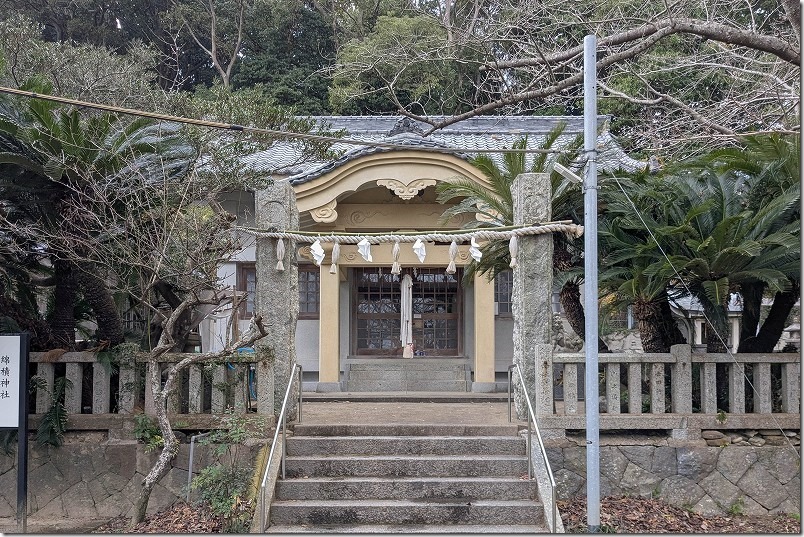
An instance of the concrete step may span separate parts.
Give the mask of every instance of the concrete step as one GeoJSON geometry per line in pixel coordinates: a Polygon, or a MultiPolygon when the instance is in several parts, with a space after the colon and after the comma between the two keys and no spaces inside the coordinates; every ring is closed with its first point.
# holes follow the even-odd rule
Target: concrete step
{"type": "Polygon", "coordinates": [[[357,500],[380,499],[409,499],[428,500],[456,498],[511,500],[535,498],[537,494],[536,481],[512,477],[344,477],[315,477],[280,480],[277,484],[277,497],[284,500],[329,499],[340,499],[347,498],[357,500]]]}
{"type": "Polygon", "coordinates": [[[328,524],[367,524],[378,525],[389,524],[400,525],[417,524],[495,524],[500,525],[523,524],[539,524],[543,522],[543,507],[533,500],[482,500],[454,499],[438,501],[382,500],[345,500],[282,500],[274,501],[271,507],[271,523],[293,525],[307,524],[311,525],[328,524]]]}
{"type": "Polygon", "coordinates": [[[435,379],[431,380],[402,378],[398,379],[389,378],[373,380],[350,379],[345,384],[346,391],[355,392],[398,391],[419,391],[468,392],[469,386],[465,378],[449,380],[435,379]]]}
{"type": "Polygon", "coordinates": [[[431,403],[484,403],[507,402],[508,395],[505,391],[488,393],[466,392],[409,392],[396,390],[388,392],[335,392],[319,393],[312,391],[303,392],[304,403],[313,402],[377,402],[416,403],[422,402],[431,403]]]}
{"type": "Polygon", "coordinates": [[[522,437],[500,435],[494,436],[386,436],[369,435],[365,436],[309,436],[291,437],[287,438],[287,452],[289,456],[304,455],[317,455],[351,454],[360,455],[384,453],[388,455],[399,454],[430,454],[437,455],[496,454],[525,455],[525,441],[522,437]]]}
{"type": "Polygon", "coordinates": [[[490,525],[486,524],[478,525],[466,524],[440,525],[415,525],[411,524],[401,525],[374,525],[326,524],[322,525],[300,524],[298,525],[273,525],[267,528],[265,533],[288,534],[292,533],[355,534],[403,534],[407,533],[436,535],[456,533],[465,534],[520,534],[549,533],[545,525],[490,525]]]}
{"type": "Polygon", "coordinates": [[[360,371],[380,371],[384,372],[399,371],[456,371],[465,372],[467,366],[463,363],[448,362],[441,360],[421,360],[405,359],[386,362],[356,363],[348,364],[350,373],[360,371]]]}
{"type": "Polygon", "coordinates": [[[428,476],[521,476],[527,474],[527,461],[524,456],[514,455],[402,455],[388,456],[366,455],[350,455],[330,456],[312,455],[310,456],[288,456],[285,462],[286,476],[290,478],[308,476],[386,476],[405,477],[428,476]]]}
{"type": "Polygon", "coordinates": [[[453,369],[445,370],[441,369],[427,370],[395,370],[391,371],[376,369],[378,370],[350,370],[348,378],[350,382],[354,381],[402,380],[412,381],[415,380],[466,380],[465,369],[453,369]]]}
{"type": "Polygon", "coordinates": [[[335,436],[509,436],[518,437],[519,425],[515,424],[490,425],[460,424],[395,424],[391,423],[381,424],[311,424],[301,423],[293,426],[294,437],[335,436]]]}
{"type": "Polygon", "coordinates": [[[346,365],[350,368],[361,369],[373,369],[381,368],[390,370],[395,368],[398,369],[404,368],[411,369],[417,368],[422,369],[432,369],[456,367],[467,367],[469,360],[462,358],[454,358],[431,356],[424,357],[413,357],[409,358],[393,357],[371,358],[349,358],[346,365]]]}

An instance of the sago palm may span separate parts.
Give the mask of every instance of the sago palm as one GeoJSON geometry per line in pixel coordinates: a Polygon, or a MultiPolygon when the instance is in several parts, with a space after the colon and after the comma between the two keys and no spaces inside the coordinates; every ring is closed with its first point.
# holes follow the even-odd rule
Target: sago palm
{"type": "MultiPolygon", "coordinates": [[[[5,98],[0,101],[0,192],[4,200],[28,218],[19,225],[26,225],[40,233],[40,247],[50,255],[54,269],[55,297],[52,321],[55,336],[63,345],[72,345],[75,322],[73,309],[79,288],[94,312],[98,326],[98,340],[115,344],[123,341],[122,323],[117,308],[105,280],[91,261],[90,245],[99,235],[109,231],[93,227],[98,221],[87,211],[82,212],[83,195],[93,188],[124,189],[126,179],[132,176],[148,177],[150,171],[158,169],[163,176],[166,172],[164,162],[181,162],[173,158],[162,159],[166,138],[159,137],[158,125],[147,119],[125,121],[112,114],[82,114],[76,109],[62,108],[51,102],[35,99],[22,101],[5,98]]],[[[34,82],[28,89],[47,94],[49,89],[34,82]]],[[[105,211],[125,210],[121,207],[105,207],[105,211]]]]}
{"type": "MultiPolygon", "coordinates": [[[[503,154],[501,167],[488,155],[480,155],[470,161],[488,178],[489,186],[484,186],[463,178],[437,184],[438,199],[440,203],[458,202],[443,211],[442,222],[456,215],[470,214],[476,217],[464,227],[473,228],[510,226],[514,224],[512,186],[517,176],[524,173],[550,173],[552,210],[553,219],[578,221],[583,208],[580,186],[566,179],[553,169],[556,162],[567,166],[574,160],[582,144],[582,138],[577,136],[550,160],[546,150],[554,149],[565,128],[564,124],[559,124],[548,133],[539,148],[546,151],[538,153],[529,166],[526,159],[527,138],[521,138],[512,144],[513,152],[503,154]]],[[[579,286],[583,280],[582,259],[576,243],[560,234],[555,234],[554,239],[553,265],[557,283],[561,288],[560,299],[569,323],[575,332],[583,339],[585,322],[583,308],[581,304],[579,286]]],[[[472,261],[467,265],[464,275],[464,282],[469,284],[477,274],[485,275],[490,281],[509,268],[511,258],[507,241],[489,241],[481,247],[483,255],[479,262],[472,261]]],[[[605,344],[599,339],[598,346],[601,351],[609,351],[605,344]]]]}

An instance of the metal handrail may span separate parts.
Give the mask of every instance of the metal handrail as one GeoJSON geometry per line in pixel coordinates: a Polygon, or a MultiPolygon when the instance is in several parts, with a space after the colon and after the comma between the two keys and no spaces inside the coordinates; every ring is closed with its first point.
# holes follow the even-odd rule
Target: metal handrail
{"type": "Polygon", "coordinates": [[[188,474],[187,485],[186,502],[189,503],[190,501],[192,478],[194,462],[194,449],[195,439],[205,437],[213,433],[210,431],[204,433],[193,435],[191,436],[189,452],[188,474]]]}
{"type": "Polygon", "coordinates": [[[298,406],[298,413],[297,422],[301,423],[302,414],[301,410],[302,402],[302,366],[294,363],[279,415],[277,419],[277,424],[266,464],[264,473],[260,489],[260,502],[262,510],[261,517],[261,531],[264,532],[267,526],[267,515],[269,511],[268,507],[265,502],[267,482],[276,448],[279,434],[281,430],[282,436],[281,471],[282,478],[285,477],[286,432],[286,421],[287,409],[289,398],[294,381],[294,378],[298,378],[299,385],[298,406]],[[293,370],[298,370],[298,376],[293,374],[293,370]],[[281,420],[281,429],[279,426],[281,420]]]}
{"type": "Polygon", "coordinates": [[[528,409],[527,431],[528,431],[526,442],[527,446],[528,462],[528,478],[533,479],[533,461],[531,455],[531,420],[537,437],[539,447],[546,467],[551,488],[552,510],[552,520],[551,533],[556,532],[557,507],[556,498],[556,484],[539,430],[531,401],[527,391],[525,382],[518,364],[513,364],[508,367],[508,414],[509,422],[512,421],[511,403],[512,395],[512,369],[516,369],[524,394],[528,409]]]}

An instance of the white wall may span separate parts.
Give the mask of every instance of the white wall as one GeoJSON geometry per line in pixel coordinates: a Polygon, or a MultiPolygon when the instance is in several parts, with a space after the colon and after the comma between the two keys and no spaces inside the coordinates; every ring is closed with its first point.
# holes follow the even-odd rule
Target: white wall
{"type": "Polygon", "coordinates": [[[319,321],[314,319],[300,319],[297,323],[295,338],[297,363],[301,365],[304,372],[319,370],[319,321]]]}
{"type": "Polygon", "coordinates": [[[495,317],[495,372],[507,372],[507,367],[513,363],[513,355],[514,351],[513,338],[513,317],[495,317]]]}

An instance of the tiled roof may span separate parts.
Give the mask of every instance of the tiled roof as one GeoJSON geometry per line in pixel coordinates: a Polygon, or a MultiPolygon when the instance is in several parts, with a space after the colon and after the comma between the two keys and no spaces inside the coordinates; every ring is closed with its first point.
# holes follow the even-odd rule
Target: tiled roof
{"type": "MultiPolygon", "coordinates": [[[[674,297],[670,299],[671,305],[688,313],[697,313],[703,311],[703,306],[697,298],[690,296],[682,296],[678,297],[674,297]]],[[[742,311],[742,302],[738,294],[732,292],[729,299],[728,308],[728,312],[738,312],[742,311]]]]}
{"type": "MultiPolygon", "coordinates": [[[[528,148],[535,149],[540,147],[547,133],[560,123],[565,123],[565,130],[553,148],[564,147],[583,131],[583,117],[533,116],[480,116],[467,119],[434,132],[428,136],[421,136],[430,126],[399,116],[320,116],[313,118],[333,131],[344,130],[346,138],[359,141],[393,143],[406,149],[427,148],[447,148],[467,150],[453,155],[466,160],[487,151],[493,159],[501,162],[502,154],[490,152],[496,149],[511,148],[513,144],[524,136],[528,136],[528,148]]],[[[395,148],[336,143],[330,148],[340,157],[329,161],[306,160],[300,142],[287,141],[277,143],[268,149],[245,157],[242,162],[252,170],[287,176],[293,185],[302,184],[323,175],[345,163],[363,156],[399,150],[395,148]]],[[[598,140],[598,167],[600,171],[635,171],[644,168],[647,163],[627,156],[605,127],[598,140]]],[[[608,117],[599,116],[599,124],[604,125],[608,117]]]]}

